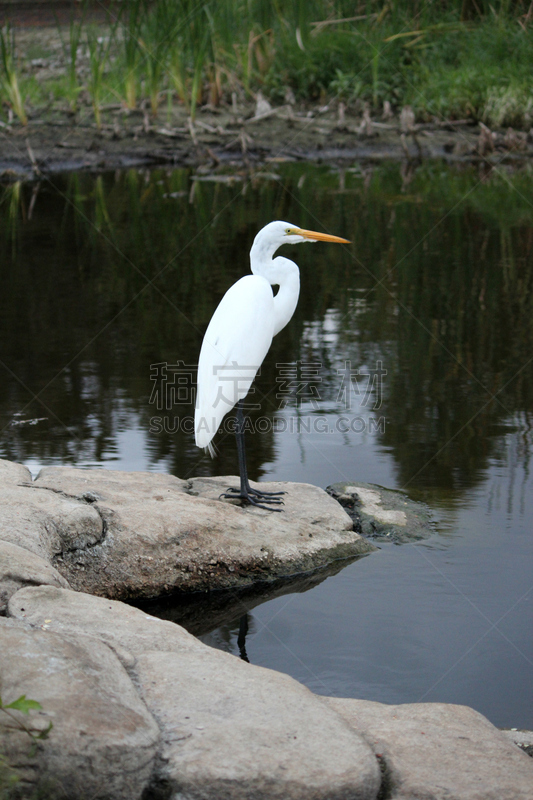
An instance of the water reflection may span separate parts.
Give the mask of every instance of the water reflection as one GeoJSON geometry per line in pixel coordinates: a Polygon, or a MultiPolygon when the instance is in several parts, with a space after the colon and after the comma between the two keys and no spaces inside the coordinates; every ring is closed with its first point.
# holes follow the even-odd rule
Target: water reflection
{"type": "MultiPolygon", "coordinates": [[[[399,167],[335,169],[277,164],[275,175],[240,174],[238,182],[194,180],[187,170],[60,176],[39,186],[19,183],[4,188],[0,235],[6,257],[1,266],[0,326],[2,457],[28,462],[127,465],[123,449],[131,445],[131,432],[137,431],[135,468],[166,469],[178,475],[235,473],[234,445],[224,442],[213,462],[201,456],[182,420],[192,415],[192,394],[166,411],[168,423],[154,425],[153,365],[160,363],[194,365],[209,317],[226,288],[247,269],[249,246],[257,229],[276,217],[347,234],[356,244],[350,249],[292,251],[302,270],[302,296],[292,324],[276,338],[256,387],[262,415],[273,422],[271,428],[250,442],[250,472],[255,478],[267,474],[277,461],[280,443],[274,423],[286,417],[310,419],[348,414],[348,431],[335,431],[336,446],[359,446],[369,439],[394,459],[397,485],[454,500],[485,477],[490,459],[500,456],[507,436],[516,431],[516,458],[529,459],[532,395],[533,296],[531,183],[527,169],[509,176],[495,170],[487,175],[470,168],[454,172],[435,164],[420,168],[406,183],[399,167]],[[368,374],[379,361],[386,370],[379,410],[352,393],[349,408],[340,388],[346,363],[368,374]],[[277,364],[319,364],[318,398],[306,405],[297,394],[280,399],[277,364]]],[[[295,433],[309,459],[309,441],[321,442],[332,463],[337,459],[313,421],[314,439],[295,433]]],[[[325,465],[323,485],[331,480],[325,465]]]]}

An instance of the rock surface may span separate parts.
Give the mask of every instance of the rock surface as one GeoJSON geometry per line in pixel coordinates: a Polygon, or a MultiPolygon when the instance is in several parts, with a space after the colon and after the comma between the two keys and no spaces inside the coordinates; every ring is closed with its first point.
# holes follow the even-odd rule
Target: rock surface
{"type": "Polygon", "coordinates": [[[24,548],[47,561],[67,552],[90,546],[101,540],[104,534],[103,522],[96,509],[80,498],[70,497],[60,490],[54,491],[41,490],[32,482],[29,470],[21,465],[0,460],[0,505],[2,512],[0,523],[0,539],[24,548]]]}
{"type": "MultiPolygon", "coordinates": [[[[63,724],[68,731],[72,744],[57,767],[62,776],[73,746],[79,746],[81,731],[93,732],[103,748],[110,746],[97,709],[115,702],[123,694],[109,690],[118,672],[131,683],[124,690],[124,736],[130,732],[128,710],[134,706],[130,698],[135,686],[162,733],[158,756],[147,745],[145,755],[152,754],[151,796],[186,798],[190,800],[268,800],[342,800],[353,797],[362,800],[376,800],[380,784],[380,769],[369,745],[326,702],[288,676],[248,664],[232,656],[203,645],[178,626],[154,618],[121,603],[52,587],[24,588],[10,599],[9,615],[11,657],[0,663],[2,679],[13,680],[18,671],[16,654],[25,655],[29,649],[25,639],[30,635],[40,640],[41,684],[24,672],[12,696],[26,680],[31,696],[41,702],[45,712],[52,710],[58,727],[42,745],[41,758],[48,761],[63,743],[63,724]],[[55,676],[62,669],[62,656],[74,641],[78,647],[73,658],[72,685],[77,679],[76,666],[83,663],[89,672],[87,686],[78,688],[82,713],[78,714],[68,683],[65,688],[65,704],[71,703],[70,710],[57,706],[55,676]],[[97,679],[103,681],[93,724],[83,716],[85,698],[92,696],[97,679]],[[48,685],[49,663],[53,650],[59,654],[52,670],[52,684],[48,685]],[[88,651],[102,661],[102,671],[87,658],[88,651]],[[129,678],[110,649],[114,649],[128,669],[129,678]]],[[[109,740],[117,738],[117,756],[109,749],[109,762],[121,771],[119,736],[114,728],[115,708],[109,708],[109,740]]],[[[85,761],[72,762],[81,783],[84,779],[85,761]]],[[[140,735],[152,731],[148,718],[139,720],[140,735]]],[[[145,760],[132,745],[132,755],[138,758],[144,773],[145,760]]],[[[136,776],[136,792],[130,795],[137,798],[142,777],[136,776]]],[[[122,797],[120,785],[110,797],[122,797]]],[[[77,789],[70,797],[82,797],[77,789]]]]}
{"type": "Polygon", "coordinates": [[[386,795],[391,800],[443,800],[448,797],[463,800],[529,800],[533,795],[533,761],[479,713],[465,706],[436,703],[390,705],[360,700],[328,698],[328,702],[356,730],[363,735],[383,764],[386,795]]]}
{"type": "Polygon", "coordinates": [[[114,653],[97,638],[61,635],[17,621],[0,619],[0,671],[3,701],[8,703],[24,694],[41,703],[43,711],[31,719],[32,727],[42,731],[52,720],[53,728],[48,739],[44,740],[32,758],[28,736],[5,714],[0,721],[0,750],[21,776],[24,796],[37,796],[34,792],[39,789],[44,797],[67,798],[113,798],[131,800],[140,797],[150,777],[159,739],[159,729],[135,689],[127,673],[114,653]]]}
{"type": "Polygon", "coordinates": [[[24,586],[48,584],[59,587],[68,588],[68,583],[50,564],[47,560],[36,555],[30,551],[9,542],[0,540],[0,614],[4,614],[9,597],[24,586]]]}
{"type": "MultiPolygon", "coordinates": [[[[42,712],[31,712],[30,727],[42,731],[51,720],[54,728],[31,755],[28,736],[14,720],[0,714],[0,750],[19,771],[23,798],[40,795],[69,800],[242,800],[515,800],[532,800],[533,760],[502,733],[471,708],[438,704],[391,706],[363,701],[318,697],[286,675],[251,665],[205,645],[177,625],[117,601],[69,589],[64,576],[76,587],[89,586],[92,592],[117,596],[151,594],[177,587],[249,586],[252,581],[286,575],[374,549],[351,529],[352,523],[338,503],[316,487],[289,484],[284,515],[240,507],[217,499],[229,479],[196,479],[187,482],[163,475],[49,468],[33,484],[25,467],[0,461],[0,595],[7,618],[0,618],[0,687],[5,704],[24,694],[42,704],[42,712]]],[[[405,509],[402,495],[366,485],[346,484],[339,493],[380,536],[397,529],[396,540],[418,521],[420,532],[431,528],[418,507],[405,509]]],[[[281,485],[266,484],[274,492],[281,485]]]]}
{"type": "Polygon", "coordinates": [[[353,530],[353,524],[340,505],[319,488],[305,484],[260,484],[269,491],[285,490],[283,514],[250,507],[243,508],[231,501],[222,501],[218,499],[229,483],[237,486],[238,478],[199,478],[186,481],[165,474],[49,467],[42,470],[30,491],[38,494],[66,497],[85,506],[104,523],[104,531],[99,539],[86,540],[73,533],[73,541],[54,557],[53,563],[74,589],[115,598],[150,597],[174,590],[201,590],[245,586],[255,582],[311,570],[335,559],[370,552],[374,547],[353,530]]]}
{"type": "Polygon", "coordinates": [[[376,798],[380,783],[379,767],[367,743],[320,699],[290,677],[259,667],[253,667],[228,654],[206,648],[202,655],[192,654],[176,657],[172,654],[149,653],[138,658],[136,668],[143,697],[161,726],[163,741],[161,757],[165,765],[160,776],[163,782],[179,788],[184,797],[201,800],[243,800],[275,798],[281,800],[342,800],[351,796],[370,800],[376,798]]]}
{"type": "Polygon", "coordinates": [[[518,745],[524,752],[533,757],[533,731],[517,729],[513,728],[514,729],[503,729],[502,732],[508,739],[518,745]]]}
{"type": "Polygon", "coordinates": [[[137,656],[150,651],[182,653],[194,650],[202,653],[206,647],[189,633],[174,623],[159,619],[121,602],[48,586],[21,589],[9,602],[8,615],[41,629],[44,624],[48,631],[59,634],[97,637],[117,652],[131,665],[137,656]]]}
{"type": "Polygon", "coordinates": [[[354,530],[371,540],[404,543],[427,538],[434,533],[431,511],[426,505],[412,500],[402,492],[388,489],[377,485],[355,482],[340,482],[327,487],[326,491],[340,503],[353,521],[354,530]]]}

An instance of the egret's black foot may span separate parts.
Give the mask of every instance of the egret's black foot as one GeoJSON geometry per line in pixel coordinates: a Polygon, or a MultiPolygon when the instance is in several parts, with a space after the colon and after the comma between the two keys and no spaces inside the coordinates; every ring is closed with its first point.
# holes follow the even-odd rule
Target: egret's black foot
{"type": "Polygon", "coordinates": [[[272,508],[262,503],[269,504],[283,505],[283,501],[276,498],[259,497],[262,502],[258,502],[248,493],[243,493],[238,489],[230,487],[227,491],[219,496],[219,499],[223,498],[234,499],[239,499],[253,506],[267,510],[279,512],[283,510],[279,508],[272,508]]]}
{"type": "Polygon", "coordinates": [[[254,489],[250,486],[249,492],[261,498],[267,497],[271,497],[280,496],[286,494],[286,491],[272,492],[262,491],[254,489]]]}
{"type": "MultiPolygon", "coordinates": [[[[252,494],[257,497],[262,498],[275,497],[280,496],[286,494],[286,491],[274,492],[269,492],[257,490],[249,486],[247,490],[247,494],[252,494]]],[[[229,487],[226,492],[241,494],[241,490],[237,488],[229,487]]],[[[284,501],[278,501],[281,503],[284,501]]]]}

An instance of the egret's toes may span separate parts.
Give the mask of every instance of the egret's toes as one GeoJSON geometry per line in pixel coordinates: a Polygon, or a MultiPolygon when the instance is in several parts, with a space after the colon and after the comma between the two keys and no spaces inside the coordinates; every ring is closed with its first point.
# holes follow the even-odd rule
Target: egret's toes
{"type": "MultiPolygon", "coordinates": [[[[256,500],[249,494],[243,494],[237,489],[230,487],[227,491],[219,495],[219,499],[233,499],[231,500],[240,499],[250,505],[272,511],[280,511],[283,509],[277,508],[272,508],[268,505],[264,505],[256,500]]],[[[265,498],[259,497],[265,504],[276,505],[284,505],[283,501],[276,498],[265,498]]]]}
{"type": "Polygon", "coordinates": [[[280,496],[288,493],[284,491],[274,492],[262,491],[254,489],[251,486],[249,492],[259,497],[269,497],[280,496]]]}

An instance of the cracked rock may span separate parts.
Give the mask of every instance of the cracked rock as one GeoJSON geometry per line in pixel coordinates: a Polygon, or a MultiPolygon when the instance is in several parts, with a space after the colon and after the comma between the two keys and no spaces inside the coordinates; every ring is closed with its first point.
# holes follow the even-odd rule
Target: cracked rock
{"type": "Polygon", "coordinates": [[[0,618],[0,675],[3,702],[8,703],[23,695],[41,703],[42,711],[32,712],[30,718],[14,711],[15,720],[4,715],[0,721],[0,751],[10,765],[14,765],[20,780],[17,787],[23,797],[75,798],[81,800],[139,800],[151,776],[159,739],[159,729],[134,687],[129,676],[114,653],[97,638],[58,634],[42,628],[34,628],[21,621],[0,618]],[[44,730],[52,721],[53,727],[47,739],[40,741],[33,756],[28,735],[17,724],[18,716],[35,730],[44,730]]]}
{"type": "Polygon", "coordinates": [[[54,563],[74,589],[120,599],[158,596],[176,589],[189,591],[246,586],[315,569],[342,557],[351,557],[372,551],[374,547],[353,530],[352,522],[340,505],[321,489],[307,484],[279,483],[261,484],[268,491],[285,491],[283,514],[250,507],[219,499],[229,484],[238,485],[238,478],[196,478],[186,481],[164,474],[49,467],[42,470],[34,484],[34,494],[40,487],[45,495],[59,492],[70,497],[96,497],[95,501],[83,507],[104,519],[106,533],[94,545],[62,553],[62,561],[54,563]]]}
{"type": "Polygon", "coordinates": [[[5,608],[10,597],[21,588],[27,585],[38,585],[46,584],[58,587],[69,588],[68,582],[52,567],[48,561],[23,548],[5,541],[0,540],[0,614],[5,613],[5,608]]]}
{"type": "Polygon", "coordinates": [[[391,800],[510,800],[530,800],[533,795],[533,761],[482,715],[474,710],[465,706],[439,703],[422,703],[398,705],[388,705],[364,700],[328,698],[328,703],[356,730],[361,733],[382,762],[384,780],[383,795],[391,800]]]}
{"type": "Polygon", "coordinates": [[[30,472],[23,466],[0,459],[0,504],[2,508],[2,516],[0,522],[0,539],[25,548],[46,559],[50,559],[66,550],[73,550],[89,546],[100,540],[104,534],[102,520],[97,511],[85,502],[56,491],[45,491],[46,487],[37,487],[37,483],[32,483],[30,472]]]}
{"type": "MultiPolygon", "coordinates": [[[[94,643],[105,641],[128,666],[128,672],[161,732],[161,745],[145,797],[185,798],[196,800],[376,800],[380,784],[380,769],[369,745],[328,704],[289,676],[246,663],[235,657],[204,645],[178,626],[158,619],[120,603],[52,587],[25,588],[11,598],[9,607],[12,623],[45,637],[51,650],[40,658],[41,683],[29,681],[30,693],[47,708],[51,692],[46,682],[53,646],[61,658],[65,642],[76,642],[89,671],[86,688],[79,686],[81,701],[93,690],[94,670],[102,681],[101,705],[118,700],[109,691],[110,648],[101,643],[95,648],[94,643]],[[85,653],[90,648],[95,657],[90,663],[85,653]],[[93,662],[106,652],[101,667],[93,662]],[[47,623],[46,635],[40,628],[47,623]]],[[[99,721],[93,732],[102,737],[102,749],[117,737],[119,742],[134,732],[128,726],[120,737],[112,725],[116,717],[110,710],[108,732],[99,721]]],[[[91,731],[90,722],[78,718],[77,703],[72,703],[65,726],[72,732],[72,749],[79,739],[76,733],[82,723],[91,731]]],[[[114,765],[118,782],[124,766],[109,748],[109,763],[102,766],[102,776],[114,765]]],[[[26,645],[23,637],[12,643],[12,654],[26,645]]],[[[79,762],[73,761],[71,774],[75,775],[79,762]]],[[[80,658],[76,652],[73,673],[80,658]]],[[[131,717],[124,711],[124,725],[131,717]]],[[[113,799],[124,795],[108,793],[113,799]]],[[[54,718],[67,714],[64,709],[54,718]]],[[[75,791],[68,798],[81,796],[75,791]]],[[[126,693],[128,707],[133,704],[126,693]]],[[[137,752],[132,748],[131,762],[137,752]]],[[[53,677],[59,668],[52,667],[53,677]]]]}

